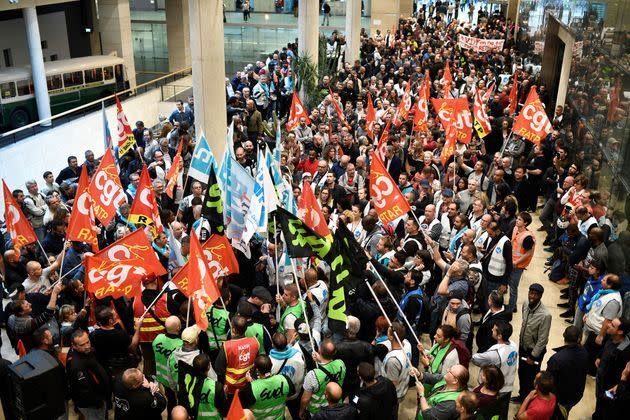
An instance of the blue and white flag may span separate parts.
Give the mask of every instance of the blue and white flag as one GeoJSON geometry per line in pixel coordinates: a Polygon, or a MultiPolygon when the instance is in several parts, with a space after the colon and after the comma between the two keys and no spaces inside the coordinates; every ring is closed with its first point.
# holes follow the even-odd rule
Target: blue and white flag
{"type": "Polygon", "coordinates": [[[277,209],[278,201],[271,177],[263,156],[263,152],[259,149],[257,170],[253,194],[249,211],[246,217],[246,228],[243,237],[247,243],[257,232],[266,238],[269,214],[277,209]]]}
{"type": "Polygon", "coordinates": [[[183,266],[186,262],[186,261],[181,252],[181,244],[174,236],[172,229],[167,229],[168,242],[170,250],[168,266],[169,266],[169,271],[183,266]]]}
{"type": "Polygon", "coordinates": [[[224,162],[229,168],[229,173],[225,183],[226,196],[225,207],[227,235],[231,240],[232,246],[245,254],[248,259],[251,255],[247,240],[244,242],[243,235],[245,230],[246,218],[250,208],[251,199],[254,192],[255,179],[231,156],[226,159],[228,163],[224,162]]]}
{"type": "Polygon", "coordinates": [[[192,177],[202,183],[207,184],[211,166],[214,166],[214,169],[217,170],[215,158],[210,148],[210,146],[203,132],[202,131],[200,138],[195,147],[188,173],[188,176],[192,177]]]}

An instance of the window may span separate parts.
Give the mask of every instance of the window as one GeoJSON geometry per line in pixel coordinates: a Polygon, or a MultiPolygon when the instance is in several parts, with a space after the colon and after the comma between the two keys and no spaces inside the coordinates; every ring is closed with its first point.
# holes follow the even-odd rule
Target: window
{"type": "Polygon", "coordinates": [[[85,79],[85,83],[99,82],[103,80],[102,70],[101,68],[98,68],[90,70],[85,70],[84,73],[85,79]]]}
{"type": "Polygon", "coordinates": [[[114,78],[114,71],[113,66],[108,66],[110,67],[106,67],[103,69],[104,71],[105,80],[109,80],[114,78]]]}
{"type": "Polygon", "coordinates": [[[48,47],[47,40],[43,40],[42,42],[41,40],[41,48],[43,49],[47,49],[48,47]]]}
{"type": "Polygon", "coordinates": [[[63,74],[64,86],[66,88],[81,85],[83,84],[83,72],[81,71],[75,71],[77,72],[65,73],[63,74]]]}
{"type": "Polygon", "coordinates": [[[50,56],[50,60],[51,62],[54,61],[58,61],[58,56],[57,54],[53,54],[50,56]]]}
{"type": "Polygon", "coordinates": [[[62,88],[62,76],[60,75],[50,75],[52,76],[47,76],[47,81],[48,91],[56,90],[62,88]]]}
{"type": "Polygon", "coordinates": [[[16,96],[15,83],[13,82],[6,82],[4,83],[0,83],[0,90],[1,98],[4,99],[14,97],[16,96]]]}
{"type": "Polygon", "coordinates": [[[5,63],[5,67],[12,67],[13,65],[13,63],[12,52],[10,48],[3,50],[4,61],[5,63]]]}
{"type": "Polygon", "coordinates": [[[34,83],[30,80],[22,80],[16,82],[17,88],[17,92],[19,96],[30,95],[34,93],[33,84],[34,83]]]}

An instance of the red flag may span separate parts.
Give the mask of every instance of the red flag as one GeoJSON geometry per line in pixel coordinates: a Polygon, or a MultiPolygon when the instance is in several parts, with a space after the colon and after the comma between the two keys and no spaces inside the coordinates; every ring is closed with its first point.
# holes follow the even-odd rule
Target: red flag
{"type": "Polygon", "coordinates": [[[397,112],[398,117],[394,123],[396,127],[400,126],[407,118],[411,109],[412,104],[412,100],[410,92],[411,82],[408,82],[406,89],[401,99],[397,112]]]}
{"type": "Polygon", "coordinates": [[[93,294],[99,299],[109,296],[116,298],[124,296],[129,297],[140,296],[142,279],[151,274],[141,265],[139,265],[137,259],[128,259],[116,261],[100,258],[96,256],[87,256],[84,261],[85,269],[85,287],[86,291],[93,294]]]}
{"type": "Polygon", "coordinates": [[[324,238],[331,238],[331,233],[326,223],[319,204],[316,199],[309,182],[305,181],[303,184],[303,190],[298,203],[298,215],[306,224],[309,227],[324,238]]]}
{"type": "Polygon", "coordinates": [[[423,85],[424,87],[427,100],[431,97],[431,85],[430,74],[429,70],[425,70],[425,77],[423,81],[423,85]]]}
{"type": "Polygon", "coordinates": [[[477,89],[474,99],[473,111],[474,115],[474,126],[480,139],[488,135],[491,131],[491,126],[487,115],[483,105],[479,89],[477,89]]]}
{"type": "Polygon", "coordinates": [[[155,194],[146,165],[143,165],[136,194],[129,213],[128,219],[130,223],[146,226],[150,228],[153,238],[157,237],[164,229],[160,219],[159,210],[156,199],[155,194]]]}
{"type": "Polygon", "coordinates": [[[97,239],[98,230],[96,226],[92,204],[92,200],[88,191],[89,181],[87,167],[83,165],[69,222],[66,236],[67,240],[83,242],[90,244],[94,252],[98,252],[98,237],[97,239]]]}
{"type": "Polygon", "coordinates": [[[444,71],[443,78],[442,77],[443,94],[443,98],[449,98],[451,93],[451,89],[453,82],[453,78],[450,69],[450,63],[447,61],[444,71]]]}
{"type": "Polygon", "coordinates": [[[27,352],[22,340],[20,339],[19,339],[16,346],[19,358],[20,358],[24,357],[27,353],[27,352]]]}
{"type": "Polygon", "coordinates": [[[229,240],[225,235],[213,234],[202,246],[203,251],[208,262],[208,265],[214,278],[239,273],[239,265],[229,240]]]}
{"type": "Polygon", "coordinates": [[[396,183],[394,182],[377,153],[373,153],[372,158],[370,176],[370,191],[371,199],[380,219],[385,226],[405,215],[411,209],[396,183]]]}
{"type": "MultiPolygon", "coordinates": [[[[216,301],[221,296],[215,279],[209,271],[208,267],[209,265],[202,248],[196,233],[191,230],[190,249],[188,268],[190,277],[192,281],[199,281],[199,287],[195,287],[192,291],[201,288],[208,294],[212,302],[216,301]]],[[[193,282],[193,286],[197,286],[197,284],[193,282]]]]}
{"type": "Polygon", "coordinates": [[[186,297],[191,297],[194,291],[199,289],[193,289],[198,286],[197,281],[190,278],[189,273],[188,266],[189,266],[187,261],[172,278],[171,281],[186,297]],[[191,280],[193,284],[191,286],[191,280]]]}
{"type": "Polygon", "coordinates": [[[460,142],[464,144],[468,144],[472,136],[472,130],[473,126],[472,117],[468,106],[468,102],[467,98],[448,99],[436,99],[432,98],[431,100],[443,128],[446,132],[449,125],[454,125],[456,138],[460,142]]]}
{"type": "MultiPolygon", "coordinates": [[[[429,114],[428,105],[428,101],[430,97],[430,88],[427,89],[426,83],[420,87],[419,92],[419,97],[415,107],[413,125],[413,131],[420,132],[426,132],[428,129],[427,123],[429,114]]],[[[428,81],[426,77],[424,81],[428,81]]]]}
{"type": "Polygon", "coordinates": [[[95,217],[103,223],[103,225],[108,225],[114,217],[116,211],[120,205],[126,202],[126,195],[121,185],[117,170],[111,150],[107,148],[100,163],[89,184],[88,191],[91,198],[95,217]]]}
{"type": "Polygon", "coordinates": [[[366,129],[368,137],[372,140],[374,139],[374,135],[373,131],[374,125],[376,122],[376,114],[370,93],[368,89],[367,98],[366,124],[366,129]]]}
{"type": "Polygon", "coordinates": [[[485,104],[489,101],[491,97],[494,93],[496,87],[495,85],[495,81],[493,81],[491,85],[487,88],[482,97],[482,103],[485,104]]]}
{"type": "Polygon", "coordinates": [[[336,112],[338,118],[342,124],[348,128],[351,128],[349,124],[347,122],[342,110],[339,105],[335,99],[334,95],[330,87],[329,86],[329,91],[330,97],[336,112]]]}
{"type": "Polygon", "coordinates": [[[177,152],[166,176],[167,181],[166,192],[169,198],[173,198],[175,188],[177,184],[179,175],[183,168],[183,161],[181,155],[182,148],[183,144],[183,136],[179,144],[177,152]]]}
{"type": "Polygon", "coordinates": [[[235,394],[230,407],[226,420],[244,420],[247,418],[244,411],[239,398],[238,394],[239,390],[236,390],[235,394]]]}
{"type": "Polygon", "coordinates": [[[311,123],[310,119],[298,95],[296,90],[294,90],[293,94],[291,107],[289,117],[286,124],[286,129],[289,131],[293,131],[297,127],[301,119],[303,116],[306,120],[307,125],[310,125],[311,123]]]}
{"type": "Polygon", "coordinates": [[[117,118],[118,152],[118,156],[122,157],[133,147],[136,145],[136,141],[133,132],[123,111],[122,106],[117,96],[116,95],[117,114],[117,118]]]}
{"type": "Polygon", "coordinates": [[[5,181],[3,179],[3,189],[5,208],[5,216],[6,228],[10,235],[14,250],[19,254],[21,246],[36,242],[37,238],[32,226],[21,211],[20,207],[15,200],[5,181]]]}
{"type": "Polygon", "coordinates": [[[528,95],[526,102],[519,115],[516,117],[513,128],[513,133],[523,137],[533,143],[537,144],[552,131],[552,126],[536,91],[536,86],[532,86],[528,95]]]}
{"type": "Polygon", "coordinates": [[[456,141],[455,128],[451,125],[447,127],[446,137],[446,141],[440,155],[440,159],[443,166],[446,166],[446,162],[450,159],[450,157],[454,155],[456,148],[456,141]]]}
{"type": "Polygon", "coordinates": [[[385,159],[385,154],[388,140],[390,123],[391,123],[391,118],[387,123],[383,131],[382,132],[375,152],[378,154],[380,159],[383,160],[385,159]]]}
{"type": "Polygon", "coordinates": [[[509,109],[509,114],[512,115],[516,113],[518,102],[518,81],[517,79],[518,71],[515,71],[513,78],[513,85],[510,92],[509,98],[510,102],[509,109]]]}
{"type": "Polygon", "coordinates": [[[610,101],[607,116],[607,120],[609,123],[613,123],[618,106],[619,108],[619,104],[620,82],[618,77],[616,83],[614,90],[611,87],[610,92],[610,101]]]}
{"type": "Polygon", "coordinates": [[[143,230],[136,230],[136,231],[118,240],[95,255],[95,257],[101,258],[105,260],[116,261],[120,261],[132,259],[135,260],[136,265],[142,266],[149,273],[159,276],[166,274],[166,271],[158,259],[146,235],[143,230]]]}
{"type": "Polygon", "coordinates": [[[199,289],[193,293],[191,300],[191,304],[192,303],[197,326],[202,330],[205,331],[208,329],[208,323],[207,312],[213,302],[209,295],[203,289],[199,289]]]}

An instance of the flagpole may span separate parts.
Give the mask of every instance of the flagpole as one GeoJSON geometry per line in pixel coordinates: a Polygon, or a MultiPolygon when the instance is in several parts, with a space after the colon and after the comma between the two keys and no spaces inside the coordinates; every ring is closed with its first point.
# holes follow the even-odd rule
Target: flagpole
{"type": "Polygon", "coordinates": [[[300,303],[303,307],[303,314],[308,328],[308,332],[310,343],[311,343],[312,351],[315,351],[314,340],[312,334],[310,325],[307,314],[306,304],[301,298],[302,295],[300,290],[298,278],[297,273],[297,268],[295,263],[294,258],[290,258],[293,270],[294,280],[298,291],[298,295],[300,303]]]}
{"type": "MultiPolygon", "coordinates": [[[[222,298],[221,294],[219,294],[219,298],[223,306],[223,309],[226,310],[227,310],[227,307],[225,303],[223,298],[222,298]]],[[[227,320],[229,325],[231,330],[232,330],[232,326],[231,321],[229,316],[228,315],[227,320]]]]}
{"type": "Polygon", "coordinates": [[[371,261],[368,263],[371,268],[370,272],[371,271],[377,276],[379,280],[381,280],[385,288],[391,299],[394,303],[417,343],[421,343],[420,342],[419,338],[412,327],[408,319],[401,308],[383,279],[374,266],[371,261]]]}
{"type": "MultiPolygon", "coordinates": [[[[280,294],[279,277],[278,253],[278,247],[279,235],[277,231],[277,222],[275,212],[273,217],[274,223],[274,232],[275,245],[274,250],[275,270],[276,290],[278,296],[280,294]]],[[[276,307],[276,319],[279,320],[281,316],[280,306],[278,304],[276,307]]]]}
{"type": "Polygon", "coordinates": [[[187,311],[186,324],[186,329],[189,325],[190,312],[191,302],[191,297],[193,296],[189,296],[188,299],[187,311]]]}
{"type": "Polygon", "coordinates": [[[170,282],[170,281],[165,282],[165,283],[163,287],[156,297],[151,303],[145,310],[140,319],[144,319],[144,318],[149,311],[156,303],[161,297],[166,290],[170,282]]]}
{"type": "Polygon", "coordinates": [[[37,242],[43,254],[43,256],[46,262],[46,266],[50,266],[50,263],[47,256],[46,252],[38,238],[37,241],[37,242]]]}

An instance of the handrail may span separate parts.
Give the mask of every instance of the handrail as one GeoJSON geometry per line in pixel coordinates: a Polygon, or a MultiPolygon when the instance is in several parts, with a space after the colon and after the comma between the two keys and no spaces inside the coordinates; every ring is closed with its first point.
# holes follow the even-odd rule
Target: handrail
{"type": "Polygon", "coordinates": [[[41,125],[43,122],[50,121],[72,114],[82,109],[89,108],[108,100],[113,99],[117,96],[129,93],[138,95],[138,90],[159,82],[173,76],[190,72],[192,75],[192,67],[186,67],[186,68],[178,70],[147,82],[136,86],[96,100],[72,109],[51,116],[7,132],[0,134],[0,139],[1,139],[11,136],[28,129],[41,125]]]}

